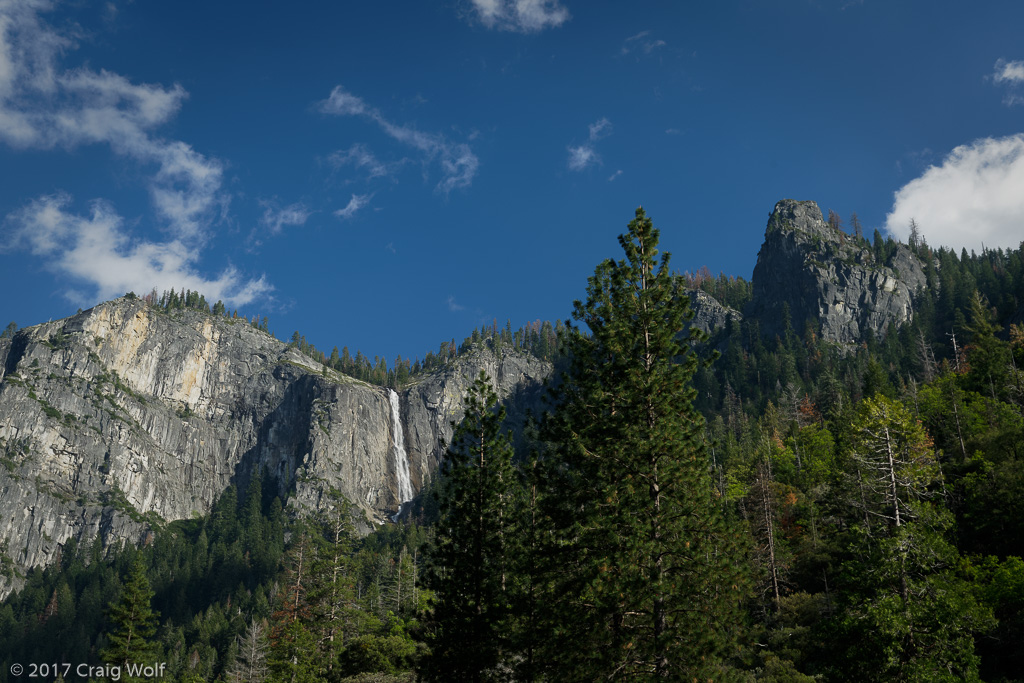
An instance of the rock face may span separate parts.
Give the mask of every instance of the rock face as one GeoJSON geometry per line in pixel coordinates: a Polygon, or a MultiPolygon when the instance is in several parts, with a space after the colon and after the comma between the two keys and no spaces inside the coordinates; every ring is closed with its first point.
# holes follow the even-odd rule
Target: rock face
{"type": "Polygon", "coordinates": [[[774,335],[784,333],[787,307],[790,324],[797,334],[801,334],[806,320],[819,324],[822,339],[843,344],[860,343],[869,329],[875,336],[883,336],[890,324],[899,325],[912,319],[914,294],[927,283],[920,260],[905,245],[897,244],[889,265],[877,263],[874,252],[841,231],[833,228],[824,221],[819,207],[814,202],[783,200],[777,203],[769,221],[752,279],[753,298],[744,313],[759,322],[763,334],[774,335]]]}
{"type": "MultiPolygon", "coordinates": [[[[154,521],[181,519],[204,513],[231,482],[243,486],[256,469],[267,468],[298,505],[318,507],[327,488],[336,487],[364,512],[369,523],[382,521],[399,508],[391,408],[388,390],[333,372],[246,323],[190,311],[164,312],[137,300],[118,299],[64,320],[26,328],[0,345],[0,597],[18,585],[18,572],[53,561],[69,538],[141,541],[154,521]]],[[[518,412],[535,400],[552,366],[531,356],[480,349],[401,390],[399,405],[413,487],[417,491],[435,471],[452,432],[451,421],[462,419],[464,391],[482,368],[496,381],[498,393],[518,412]]]]}
{"type": "Polygon", "coordinates": [[[694,311],[694,316],[690,324],[709,334],[720,328],[725,327],[731,320],[742,321],[742,314],[738,311],[722,304],[712,296],[702,290],[696,289],[687,291],[691,307],[694,311]]]}

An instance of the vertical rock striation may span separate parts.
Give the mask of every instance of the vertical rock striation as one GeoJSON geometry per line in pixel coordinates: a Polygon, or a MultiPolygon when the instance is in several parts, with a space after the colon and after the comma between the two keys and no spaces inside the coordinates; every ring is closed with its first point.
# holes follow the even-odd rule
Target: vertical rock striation
{"type": "Polygon", "coordinates": [[[391,391],[334,372],[246,323],[192,311],[167,312],[124,297],[66,319],[21,330],[11,339],[0,340],[0,549],[8,572],[0,577],[0,596],[18,584],[18,572],[54,561],[67,539],[141,542],[152,525],[205,513],[229,484],[245,485],[253,472],[264,468],[276,477],[282,493],[293,492],[295,505],[317,508],[332,486],[347,496],[371,522],[381,522],[430,478],[451,435],[450,420],[461,418],[464,390],[482,367],[498,379],[499,395],[516,402],[513,392],[536,393],[551,365],[523,355],[479,350],[402,390],[396,422],[391,391]],[[409,473],[401,474],[395,454],[399,439],[407,442],[409,473]]]}

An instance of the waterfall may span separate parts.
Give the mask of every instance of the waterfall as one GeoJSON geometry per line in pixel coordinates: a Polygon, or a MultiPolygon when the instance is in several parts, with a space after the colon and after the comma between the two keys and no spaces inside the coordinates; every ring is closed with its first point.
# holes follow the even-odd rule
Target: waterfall
{"type": "Polygon", "coordinates": [[[399,396],[394,390],[388,389],[391,407],[394,450],[399,502],[399,509],[392,518],[393,522],[397,520],[405,503],[411,501],[414,495],[410,477],[408,458],[404,445],[404,436],[400,418],[399,396]]]}

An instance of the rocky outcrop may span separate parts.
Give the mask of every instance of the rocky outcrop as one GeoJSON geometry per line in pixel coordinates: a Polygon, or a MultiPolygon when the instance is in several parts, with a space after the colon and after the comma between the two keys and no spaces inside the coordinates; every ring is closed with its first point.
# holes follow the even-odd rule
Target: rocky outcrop
{"type": "Polygon", "coordinates": [[[702,290],[696,289],[687,291],[691,307],[694,311],[694,316],[689,324],[709,334],[725,326],[732,320],[738,321],[742,320],[742,314],[738,311],[722,304],[712,296],[702,290]]]}
{"type": "Polygon", "coordinates": [[[538,415],[542,407],[543,382],[552,372],[551,364],[523,354],[497,354],[480,346],[471,353],[461,356],[448,372],[432,374],[405,389],[401,394],[405,409],[406,443],[409,453],[414,483],[417,487],[430,478],[439,465],[453,432],[453,424],[459,424],[464,414],[463,398],[482,369],[491,378],[499,397],[504,398],[508,423],[513,426],[521,425],[528,411],[538,415]]]}
{"type": "Polygon", "coordinates": [[[782,335],[788,322],[797,334],[802,334],[805,322],[809,320],[819,327],[822,339],[843,344],[862,342],[869,329],[877,337],[884,336],[890,324],[899,325],[912,319],[915,292],[927,285],[921,261],[904,245],[898,243],[888,264],[877,263],[873,250],[825,222],[817,203],[806,201],[783,200],[777,203],[769,221],[752,279],[753,298],[744,314],[758,321],[763,335],[782,335]]]}
{"type": "MultiPolygon", "coordinates": [[[[0,525],[1,596],[17,584],[17,572],[53,561],[68,538],[141,541],[153,524],[204,514],[229,483],[245,484],[253,471],[266,468],[298,506],[319,507],[329,487],[339,489],[364,513],[368,524],[383,521],[399,507],[389,390],[336,373],[244,322],[188,311],[168,313],[137,300],[118,299],[66,319],[21,330],[11,339],[0,340],[0,525]]],[[[461,419],[464,391],[482,368],[497,380],[498,394],[516,406],[532,400],[551,366],[530,356],[480,348],[400,391],[400,412],[415,490],[434,473],[451,433],[450,421],[461,419]]]]}

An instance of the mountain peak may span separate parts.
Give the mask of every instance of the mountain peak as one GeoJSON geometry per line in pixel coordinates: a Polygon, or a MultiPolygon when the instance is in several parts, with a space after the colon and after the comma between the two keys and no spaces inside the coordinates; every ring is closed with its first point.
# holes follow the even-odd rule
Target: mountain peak
{"type": "Polygon", "coordinates": [[[768,221],[765,236],[752,277],[753,297],[744,314],[760,321],[762,333],[784,335],[788,328],[800,335],[808,323],[818,330],[823,339],[842,344],[860,343],[869,330],[876,336],[883,336],[890,324],[900,325],[913,318],[913,298],[918,288],[927,285],[922,262],[904,245],[890,242],[880,253],[863,239],[847,235],[824,221],[816,202],[785,199],[777,203],[768,221]]]}
{"type": "Polygon", "coordinates": [[[824,221],[820,208],[815,201],[802,201],[790,199],[783,199],[776,204],[768,222],[766,230],[766,236],[774,232],[787,232],[802,233],[812,236],[816,235],[830,241],[841,241],[841,233],[824,221]]]}

